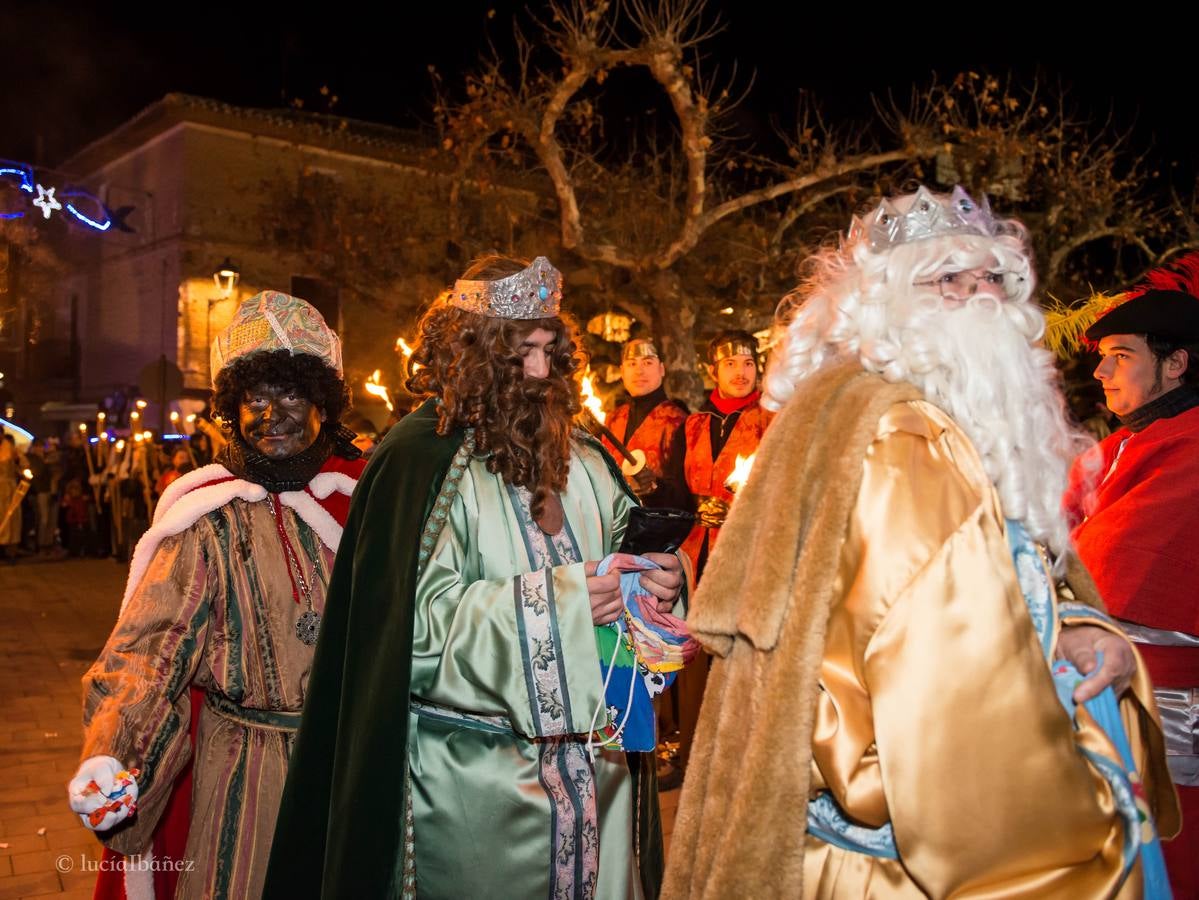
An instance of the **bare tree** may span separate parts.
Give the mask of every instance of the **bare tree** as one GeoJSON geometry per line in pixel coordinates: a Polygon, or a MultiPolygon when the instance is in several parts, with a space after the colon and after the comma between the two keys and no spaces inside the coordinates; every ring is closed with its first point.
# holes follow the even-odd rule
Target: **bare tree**
{"type": "Polygon", "coordinates": [[[516,23],[513,52],[504,57],[493,48],[453,101],[443,89],[435,108],[443,152],[452,156],[457,174],[451,194],[451,240],[467,245],[471,235],[456,214],[464,194],[518,178],[553,197],[552,220],[561,248],[605,275],[621,306],[652,327],[672,376],[673,391],[698,397],[697,330],[714,328],[733,307],[741,324],[760,326],[794,277],[796,263],[846,225],[850,209],[918,180],[944,189],[959,183],[1028,224],[1046,293],[1077,297],[1096,278],[1118,280],[1197,240],[1195,201],[1167,195],[1144,147],[1135,147],[1132,133],[1075,113],[1064,88],[970,72],[913,89],[906,102],[879,99],[871,121],[831,123],[811,96],[800,93],[794,128],[780,137],[781,152],[766,156],[736,139],[730,116],[745,93],[735,73],[708,72],[702,46],[721,26],[707,13],[705,0],[554,0],[531,36],[516,23]],[[610,127],[604,116],[604,89],[621,72],[640,72],[669,107],[669,128],[651,117],[638,137],[610,127]]]}
{"type": "MultiPolygon", "coordinates": [[[[463,102],[441,101],[436,108],[445,150],[455,155],[461,180],[511,164],[526,167],[533,161],[546,175],[556,202],[560,245],[586,262],[619,269],[634,276],[643,300],[624,298],[621,304],[652,325],[669,369],[693,396],[697,380],[694,335],[697,311],[694,297],[684,287],[677,265],[728,220],[746,211],[787,197],[829,191],[829,185],[931,152],[900,140],[887,150],[843,144],[831,131],[822,132],[821,144],[799,141],[785,164],[761,165],[729,140],[728,115],[738,101],[735,75],[706,74],[699,48],[719,28],[705,17],[705,0],[628,0],[624,4],[563,0],[552,3],[534,41],[517,26],[515,59],[504,59],[493,53],[466,82],[463,102]],[[602,86],[615,70],[629,68],[647,72],[672,110],[674,146],[666,150],[651,140],[614,164],[603,136],[605,127],[595,99],[583,91],[590,84],[602,86]]],[[[764,251],[759,263],[771,261],[764,251]]]]}

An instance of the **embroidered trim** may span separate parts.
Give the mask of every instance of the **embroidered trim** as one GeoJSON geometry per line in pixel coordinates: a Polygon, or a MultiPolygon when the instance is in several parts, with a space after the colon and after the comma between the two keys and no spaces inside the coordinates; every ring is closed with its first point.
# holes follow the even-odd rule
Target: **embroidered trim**
{"type": "Polygon", "coordinates": [[[552,612],[554,604],[551,569],[542,569],[533,573],[517,576],[514,581],[514,599],[518,629],[521,640],[522,660],[535,732],[538,736],[559,735],[567,732],[570,722],[565,696],[562,664],[558,650],[559,638],[552,612]]]}
{"type": "Polygon", "coordinates": [[[418,557],[417,576],[419,578],[427,565],[437,541],[448,519],[449,511],[474,451],[475,441],[473,429],[468,429],[461,445],[454,455],[433,507],[422,533],[418,557]]]}
{"type": "Polygon", "coordinates": [[[808,832],[825,842],[846,850],[866,853],[872,856],[890,859],[898,859],[898,851],[894,840],[893,827],[889,822],[878,828],[872,828],[851,824],[828,791],[820,793],[808,803],[808,832]]]}
{"type": "Polygon", "coordinates": [[[598,876],[599,837],[594,772],[591,762],[578,742],[569,738],[555,737],[541,743],[539,758],[539,780],[551,803],[551,874],[550,897],[554,900],[593,900],[598,876]]]}
{"type": "Polygon", "coordinates": [[[1025,600],[1032,623],[1040,641],[1043,655],[1050,659],[1056,634],[1056,622],[1052,588],[1048,577],[1046,562],[1022,523],[1013,519],[1006,519],[1007,537],[1021,592],[1025,600]]]}

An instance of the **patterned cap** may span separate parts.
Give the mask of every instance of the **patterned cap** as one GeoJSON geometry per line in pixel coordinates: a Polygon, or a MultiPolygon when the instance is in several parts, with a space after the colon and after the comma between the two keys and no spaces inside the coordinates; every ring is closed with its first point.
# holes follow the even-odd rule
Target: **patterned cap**
{"type": "Polygon", "coordinates": [[[214,340],[211,350],[211,369],[214,381],[217,374],[236,359],[256,353],[286,349],[292,354],[307,354],[318,357],[343,377],[342,355],[340,341],[315,308],[305,301],[277,291],[264,291],[242,302],[227,328],[214,340]]]}

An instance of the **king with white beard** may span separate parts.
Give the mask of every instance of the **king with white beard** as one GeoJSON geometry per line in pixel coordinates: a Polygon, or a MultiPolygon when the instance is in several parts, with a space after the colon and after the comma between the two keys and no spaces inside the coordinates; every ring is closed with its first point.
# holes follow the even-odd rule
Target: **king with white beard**
{"type": "Polygon", "coordinates": [[[1154,897],[1164,883],[1159,837],[1177,831],[1178,809],[1166,772],[1152,688],[1129,644],[1100,610],[1092,585],[1072,559],[1061,501],[1069,464],[1087,441],[1068,421],[1050,354],[1038,345],[1044,325],[1023,228],[956,189],[950,196],[919,189],[856,218],[840,246],[808,261],[805,282],[783,302],[762,403],[779,413],[761,445],[750,481],[739,493],[693,605],[688,624],[715,657],[672,840],[664,897],[785,896],[810,898],[993,896],[1154,897]]]}

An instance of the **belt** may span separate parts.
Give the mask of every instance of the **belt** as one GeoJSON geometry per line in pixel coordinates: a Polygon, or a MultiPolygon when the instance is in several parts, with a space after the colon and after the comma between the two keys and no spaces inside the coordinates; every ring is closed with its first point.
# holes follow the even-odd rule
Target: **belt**
{"type": "Polygon", "coordinates": [[[206,706],[218,715],[247,727],[289,732],[294,732],[298,729],[301,719],[301,712],[292,712],[254,709],[241,706],[223,696],[211,693],[206,693],[206,706]]]}
{"type": "Polygon", "coordinates": [[[427,701],[419,700],[414,697],[410,699],[410,711],[419,717],[453,724],[475,730],[498,734],[512,735],[514,732],[508,719],[503,716],[484,716],[467,713],[427,701]]]}

